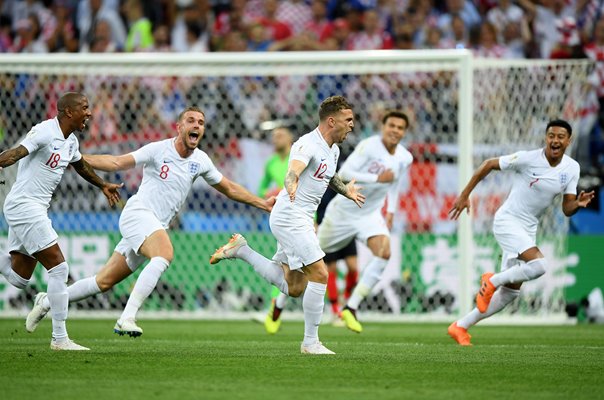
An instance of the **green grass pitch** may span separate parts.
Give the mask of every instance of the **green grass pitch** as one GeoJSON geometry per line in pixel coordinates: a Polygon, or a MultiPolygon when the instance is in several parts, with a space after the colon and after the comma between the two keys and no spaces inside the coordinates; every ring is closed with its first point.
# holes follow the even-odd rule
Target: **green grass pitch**
{"type": "Polygon", "coordinates": [[[46,319],[34,334],[25,333],[22,320],[0,318],[0,399],[79,399],[266,399],[270,400],[291,399],[458,399],[604,399],[604,326],[521,327],[477,326],[472,331],[474,346],[470,348],[459,347],[447,336],[445,324],[366,324],[364,333],[358,335],[341,328],[322,326],[320,332],[323,343],[336,352],[336,356],[310,356],[298,354],[303,327],[302,323],[286,321],[277,335],[268,337],[260,324],[243,321],[139,321],[145,332],[141,338],[120,337],[112,333],[114,320],[68,320],[69,335],[81,344],[92,348],[91,352],[54,352],[49,349],[50,322],[46,319]]]}

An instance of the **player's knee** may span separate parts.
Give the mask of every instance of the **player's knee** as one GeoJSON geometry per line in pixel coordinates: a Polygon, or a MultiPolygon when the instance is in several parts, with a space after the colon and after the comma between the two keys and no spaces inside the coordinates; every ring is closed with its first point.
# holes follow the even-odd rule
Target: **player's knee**
{"type": "Polygon", "coordinates": [[[173,260],[174,252],[173,253],[173,249],[170,245],[170,247],[161,252],[159,256],[165,259],[169,265],[173,260]]]}
{"type": "Polygon", "coordinates": [[[535,279],[543,275],[546,271],[546,267],[547,263],[545,258],[537,258],[526,263],[524,268],[525,273],[530,280],[535,279]]]}
{"type": "Polygon", "coordinates": [[[303,285],[301,284],[293,284],[295,285],[290,285],[288,288],[288,295],[295,298],[301,296],[305,289],[303,285]]]}
{"type": "Polygon", "coordinates": [[[376,256],[383,259],[388,260],[389,260],[391,256],[391,252],[389,247],[387,248],[380,249],[380,250],[376,256]]]}
{"type": "Polygon", "coordinates": [[[113,279],[111,277],[107,276],[97,276],[95,279],[98,286],[101,292],[105,292],[107,291],[113,287],[115,283],[113,279]]]}
{"type": "Polygon", "coordinates": [[[10,273],[7,278],[8,282],[13,286],[18,289],[24,289],[28,284],[30,280],[20,276],[15,271],[11,270],[10,273]]]}

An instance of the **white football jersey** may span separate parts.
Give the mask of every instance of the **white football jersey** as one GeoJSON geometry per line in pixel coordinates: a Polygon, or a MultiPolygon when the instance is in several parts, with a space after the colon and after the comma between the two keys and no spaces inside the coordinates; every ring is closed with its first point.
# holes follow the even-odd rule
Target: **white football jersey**
{"type": "Polygon", "coordinates": [[[495,218],[512,218],[519,221],[530,231],[536,231],[538,223],[538,218],[545,209],[552,204],[554,197],[559,194],[577,194],[577,185],[580,173],[580,167],[578,163],[568,156],[564,155],[560,163],[554,167],[550,166],[543,149],[527,151],[520,151],[513,154],[500,157],[499,162],[501,170],[511,170],[515,172],[515,176],[509,196],[497,212],[495,218]]]}
{"type": "Polygon", "coordinates": [[[223,176],[216,168],[206,153],[196,148],[192,155],[186,158],[182,158],[175,148],[175,138],[172,138],[148,144],[131,153],[137,165],[144,164],[142,182],[137,193],[128,200],[126,207],[142,206],[153,211],[163,226],[167,228],[171,220],[179,210],[186,199],[194,181],[201,175],[209,185],[219,184],[223,176]]]}
{"type": "Polygon", "coordinates": [[[307,165],[300,176],[293,204],[286,190],[282,189],[277,198],[276,208],[272,212],[279,212],[287,210],[297,212],[312,218],[331,180],[336,173],[337,163],[340,151],[335,143],[330,148],[317,128],[301,137],[291,147],[289,162],[296,160],[301,161],[307,165]]]}
{"type": "Polygon", "coordinates": [[[412,154],[399,144],[396,149],[394,154],[390,154],[383,143],[381,135],[375,135],[360,142],[342,166],[339,173],[342,178],[347,181],[354,179],[363,187],[362,192],[366,197],[364,205],[360,208],[353,202],[342,195],[337,195],[332,201],[339,211],[356,215],[368,215],[382,208],[387,196],[388,200],[387,212],[395,213],[398,200],[399,183],[405,172],[411,164],[413,160],[412,154]],[[393,182],[377,183],[378,175],[389,169],[395,174],[393,182]]]}
{"type": "Polygon", "coordinates": [[[79,142],[74,133],[65,138],[60,128],[57,117],[41,122],[33,127],[20,144],[28,150],[29,155],[19,161],[16,181],[7,196],[5,204],[5,209],[12,207],[27,205],[49,207],[51,198],[69,163],[80,161],[82,156],[79,150],[79,142]]]}

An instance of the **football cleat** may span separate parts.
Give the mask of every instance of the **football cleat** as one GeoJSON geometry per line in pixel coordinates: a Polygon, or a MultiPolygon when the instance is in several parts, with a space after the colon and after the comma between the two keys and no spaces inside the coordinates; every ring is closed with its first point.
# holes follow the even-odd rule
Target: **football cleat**
{"type": "Polygon", "coordinates": [[[35,297],[32,309],[27,315],[25,325],[26,331],[30,333],[34,332],[41,321],[46,315],[50,309],[43,306],[43,301],[47,298],[47,294],[44,292],[39,292],[35,297]]]}
{"type": "Polygon", "coordinates": [[[481,280],[479,292],[476,296],[476,303],[478,310],[482,313],[486,312],[496,288],[490,281],[490,278],[495,274],[491,273],[486,273],[482,275],[481,280]]]}
{"type": "Polygon", "coordinates": [[[114,332],[121,336],[126,334],[131,337],[137,338],[143,334],[143,329],[137,326],[134,319],[128,318],[130,319],[119,319],[116,323],[114,327],[114,332]]]}
{"type": "Polygon", "coordinates": [[[453,322],[448,328],[448,333],[459,345],[464,346],[472,346],[471,341],[470,343],[471,336],[466,329],[458,326],[457,322],[453,322]]]}
{"type": "Polygon", "coordinates": [[[264,325],[267,333],[270,334],[274,334],[278,332],[280,328],[281,322],[280,314],[277,319],[273,321],[273,315],[274,315],[276,299],[272,299],[270,308],[268,313],[264,321],[264,325]]]}
{"type": "Polygon", "coordinates": [[[50,345],[50,349],[58,351],[85,351],[90,350],[89,348],[79,345],[74,342],[68,338],[63,339],[59,341],[59,340],[52,339],[50,345]]]}
{"type": "Polygon", "coordinates": [[[210,259],[210,264],[215,264],[219,262],[224,259],[237,258],[236,254],[239,249],[243,246],[247,245],[247,240],[240,234],[234,233],[228,243],[216,250],[210,259]]]}
{"type": "Polygon", "coordinates": [[[359,321],[357,319],[355,314],[353,310],[349,308],[345,308],[341,313],[340,317],[344,322],[347,328],[356,333],[361,333],[363,328],[359,321]]]}
{"type": "Polygon", "coordinates": [[[316,342],[310,345],[304,345],[302,342],[301,349],[301,353],[304,354],[327,355],[332,355],[336,353],[328,349],[319,341],[316,342]]]}

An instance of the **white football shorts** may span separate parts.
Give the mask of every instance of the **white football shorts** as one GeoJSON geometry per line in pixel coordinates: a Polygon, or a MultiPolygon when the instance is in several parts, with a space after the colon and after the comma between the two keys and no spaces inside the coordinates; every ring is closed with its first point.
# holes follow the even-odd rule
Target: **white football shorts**
{"type": "Polygon", "coordinates": [[[58,235],[52,226],[51,221],[45,212],[41,213],[32,213],[31,210],[27,212],[21,212],[16,209],[8,210],[5,206],[4,215],[9,227],[7,249],[10,252],[15,251],[33,257],[34,254],[50,247],[57,243],[58,235]]]}
{"type": "Polygon", "coordinates": [[[510,218],[496,218],[493,225],[493,233],[498,243],[503,251],[501,268],[504,270],[514,265],[518,256],[525,251],[536,246],[536,232],[529,231],[520,221],[516,221],[510,218]]]}
{"type": "Polygon", "coordinates": [[[390,237],[390,233],[380,210],[378,210],[366,216],[353,216],[338,212],[335,208],[328,206],[323,219],[317,233],[320,246],[323,251],[327,253],[333,253],[347,246],[355,238],[367,245],[368,238],[382,235],[390,237]]]}
{"type": "Polygon", "coordinates": [[[273,209],[269,220],[271,230],[278,242],[277,250],[273,258],[274,261],[288,265],[291,270],[296,270],[322,259],[326,255],[319,246],[319,242],[314,229],[314,223],[312,219],[305,215],[296,215],[278,210],[273,209]]]}
{"type": "Polygon", "coordinates": [[[130,269],[134,271],[147,259],[138,253],[139,250],[146,238],[156,231],[161,229],[165,229],[161,223],[152,211],[146,208],[140,207],[130,207],[126,206],[121,214],[119,222],[119,226],[122,239],[115,248],[115,251],[125,256],[130,269]]]}

